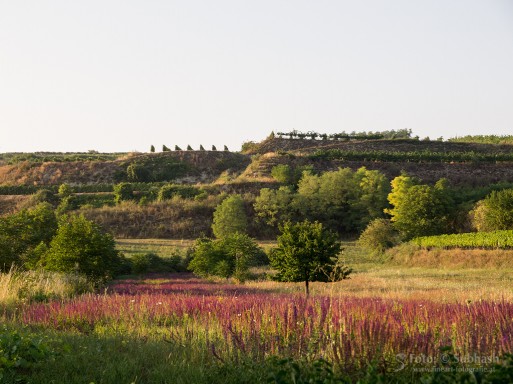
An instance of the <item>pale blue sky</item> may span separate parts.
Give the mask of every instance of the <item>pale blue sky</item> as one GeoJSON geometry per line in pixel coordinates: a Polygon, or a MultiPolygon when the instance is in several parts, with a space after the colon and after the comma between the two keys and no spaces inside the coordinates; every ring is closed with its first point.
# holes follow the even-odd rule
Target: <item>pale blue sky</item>
{"type": "Polygon", "coordinates": [[[122,0],[0,0],[0,152],[45,150],[76,151],[95,149],[102,151],[147,150],[152,143],[159,149],[162,145],[223,146],[238,150],[243,141],[264,139],[271,131],[308,130],[330,132],[412,128],[415,135],[445,138],[470,134],[513,134],[513,1],[509,0],[315,0],[260,0],[256,1],[198,0],[122,0]]]}

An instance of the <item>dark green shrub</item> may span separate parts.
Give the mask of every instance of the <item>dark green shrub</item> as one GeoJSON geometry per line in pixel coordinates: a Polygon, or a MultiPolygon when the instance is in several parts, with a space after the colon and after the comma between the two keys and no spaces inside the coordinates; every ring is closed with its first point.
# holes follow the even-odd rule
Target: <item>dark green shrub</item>
{"type": "Polygon", "coordinates": [[[82,216],[68,217],[64,216],[60,221],[56,234],[50,243],[49,248],[42,261],[43,267],[48,270],[52,270],[65,273],[72,272],[83,274],[92,279],[101,279],[113,277],[117,268],[121,262],[119,254],[115,247],[115,243],[113,238],[109,233],[104,233],[98,225],[86,219],[82,216]]]}
{"type": "Polygon", "coordinates": [[[155,272],[156,267],[158,270],[158,266],[161,260],[160,260],[159,256],[153,253],[148,253],[144,254],[137,254],[131,257],[132,273],[139,274],[150,272],[155,272]]]}
{"type": "Polygon", "coordinates": [[[151,181],[151,170],[147,167],[141,164],[137,163],[131,163],[127,168],[127,179],[132,182],[147,182],[151,181]]]}
{"type": "Polygon", "coordinates": [[[70,195],[63,198],[60,203],[57,207],[55,213],[59,216],[67,213],[73,210],[77,210],[79,206],[75,195],[70,195]]]}
{"type": "Polygon", "coordinates": [[[151,153],[154,153],[155,152],[155,148],[154,145],[151,145],[150,150],[151,153]]]}
{"type": "Polygon", "coordinates": [[[44,361],[51,362],[57,355],[45,339],[28,335],[21,334],[14,330],[10,330],[3,326],[0,330],[0,382],[5,383],[21,383],[28,382],[31,369],[37,364],[44,361]]]}
{"type": "Polygon", "coordinates": [[[61,199],[72,195],[73,194],[73,190],[69,184],[65,183],[64,183],[60,185],[58,190],[58,194],[61,199]]]}
{"type": "Polygon", "coordinates": [[[134,255],[130,260],[132,273],[136,274],[153,273],[159,273],[182,272],[186,271],[186,267],[183,265],[184,261],[181,255],[177,252],[169,257],[160,257],[154,253],[138,254],[134,255]]]}
{"type": "Polygon", "coordinates": [[[202,238],[197,240],[192,252],[192,258],[189,263],[188,268],[196,274],[203,277],[216,276],[225,278],[234,277],[240,281],[248,280],[249,274],[249,268],[258,264],[265,258],[265,254],[255,241],[245,234],[237,233],[221,239],[214,240],[202,238]]]}
{"type": "Polygon", "coordinates": [[[179,196],[183,198],[192,198],[200,194],[201,190],[198,188],[193,186],[183,185],[169,184],[161,187],[158,193],[158,198],[157,196],[158,201],[164,201],[170,199],[175,196],[179,196]]]}
{"type": "MultiPolygon", "coordinates": [[[[309,363],[296,361],[292,358],[280,359],[274,356],[268,360],[270,365],[268,374],[267,383],[284,384],[337,384],[350,383],[351,381],[335,374],[331,363],[323,359],[319,359],[309,363]]],[[[380,383],[377,380],[376,384],[380,383]]]]}
{"type": "Polygon", "coordinates": [[[362,233],[358,241],[359,245],[375,255],[381,255],[388,249],[400,243],[399,234],[395,230],[389,220],[385,219],[376,219],[370,223],[362,233]]]}
{"type": "Polygon", "coordinates": [[[30,209],[23,210],[16,214],[0,218],[0,270],[4,271],[9,270],[12,264],[21,265],[28,259],[32,257],[32,251],[42,243],[49,244],[57,229],[57,221],[52,206],[47,203],[42,203],[30,209]]]}
{"type": "Polygon", "coordinates": [[[132,184],[123,182],[115,185],[114,190],[115,202],[119,204],[123,201],[132,200],[134,199],[133,188],[132,184]]]}

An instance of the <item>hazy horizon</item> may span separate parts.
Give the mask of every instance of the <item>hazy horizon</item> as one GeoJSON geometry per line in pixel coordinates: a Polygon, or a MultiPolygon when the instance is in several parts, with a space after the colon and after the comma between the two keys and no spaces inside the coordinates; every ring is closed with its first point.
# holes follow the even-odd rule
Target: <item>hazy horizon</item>
{"type": "Polygon", "coordinates": [[[415,2],[400,0],[385,2],[376,0],[354,1],[264,1],[257,2],[192,0],[187,2],[155,0],[150,2],[131,1],[41,2],[32,0],[24,2],[2,2],[0,6],[0,152],[62,151],[66,152],[96,150],[104,152],[148,151],[152,143],[159,152],[164,145],[196,148],[227,145],[231,150],[239,150],[243,141],[261,141],[272,131],[309,130],[323,132],[378,131],[409,128],[420,137],[447,138],[472,134],[513,135],[513,2],[506,0],[479,1],[469,0],[415,2]]]}

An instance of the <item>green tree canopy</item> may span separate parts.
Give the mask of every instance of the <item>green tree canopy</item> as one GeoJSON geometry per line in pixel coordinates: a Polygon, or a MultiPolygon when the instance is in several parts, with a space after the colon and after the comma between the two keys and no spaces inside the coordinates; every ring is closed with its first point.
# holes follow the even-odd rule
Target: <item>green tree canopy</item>
{"type": "Polygon", "coordinates": [[[479,231],[489,231],[513,229],[513,189],[503,189],[505,190],[491,192],[485,199],[477,203],[475,208],[471,214],[474,227],[479,231]]]}
{"type": "Polygon", "coordinates": [[[49,203],[41,203],[32,208],[23,210],[13,215],[0,218],[0,270],[8,270],[12,264],[20,266],[26,263],[32,256],[32,251],[42,243],[49,244],[57,229],[57,220],[54,213],[53,208],[49,203]]]}
{"type": "Polygon", "coordinates": [[[410,239],[414,237],[436,235],[446,233],[450,231],[450,225],[454,209],[451,194],[448,190],[446,179],[439,180],[434,186],[424,185],[413,185],[412,180],[405,176],[400,176],[392,182],[393,189],[389,196],[389,201],[394,207],[387,211],[392,215],[391,220],[394,226],[402,235],[406,239],[410,239]]]}
{"type": "Polygon", "coordinates": [[[114,186],[114,194],[116,203],[120,203],[123,201],[130,200],[134,199],[133,189],[133,185],[130,183],[121,182],[123,183],[119,183],[114,186]]]}
{"type": "Polygon", "coordinates": [[[45,269],[63,272],[75,272],[83,274],[93,279],[106,278],[112,277],[120,262],[120,258],[118,252],[115,248],[115,243],[113,237],[109,234],[103,232],[99,226],[81,216],[69,216],[61,219],[55,236],[50,243],[49,249],[44,256],[42,262],[45,269]]]}
{"type": "Polygon", "coordinates": [[[317,222],[312,223],[306,220],[299,223],[287,222],[280,226],[281,235],[277,239],[278,244],[276,248],[272,250],[269,256],[271,266],[277,270],[276,279],[280,281],[289,281],[294,282],[305,281],[305,293],[309,295],[309,281],[328,281],[331,273],[336,263],[336,259],[341,249],[341,244],[336,235],[336,234],[325,229],[321,223],[317,222]]]}
{"type": "Polygon", "coordinates": [[[292,220],[294,217],[294,213],[292,209],[292,205],[295,194],[290,187],[281,187],[277,190],[266,188],[261,189],[259,196],[256,197],[254,205],[254,209],[256,213],[257,218],[270,226],[274,227],[285,221],[292,220]]]}
{"type": "Polygon", "coordinates": [[[380,255],[384,253],[386,249],[393,247],[399,243],[399,237],[397,231],[394,229],[389,220],[381,218],[383,219],[376,219],[369,223],[365,230],[361,234],[358,241],[359,245],[374,255],[380,255]]]}
{"type": "Polygon", "coordinates": [[[240,195],[235,194],[228,197],[221,202],[214,211],[212,229],[216,238],[223,238],[235,233],[246,233],[248,225],[248,221],[243,199],[240,195]]]}
{"type": "Polygon", "coordinates": [[[228,236],[222,239],[210,240],[212,239],[198,239],[194,247],[193,256],[188,268],[198,275],[204,277],[213,276],[217,276],[225,278],[234,277],[241,281],[245,281],[248,277],[250,267],[258,264],[266,256],[262,250],[252,238],[245,234],[235,233],[228,236]]]}

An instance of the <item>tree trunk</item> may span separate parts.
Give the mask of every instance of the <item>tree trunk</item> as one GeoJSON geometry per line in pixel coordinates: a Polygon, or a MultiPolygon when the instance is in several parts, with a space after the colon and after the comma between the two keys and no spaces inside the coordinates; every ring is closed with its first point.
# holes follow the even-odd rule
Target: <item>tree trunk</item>
{"type": "Polygon", "coordinates": [[[307,278],[305,281],[305,293],[308,298],[309,295],[309,281],[307,278]]]}

